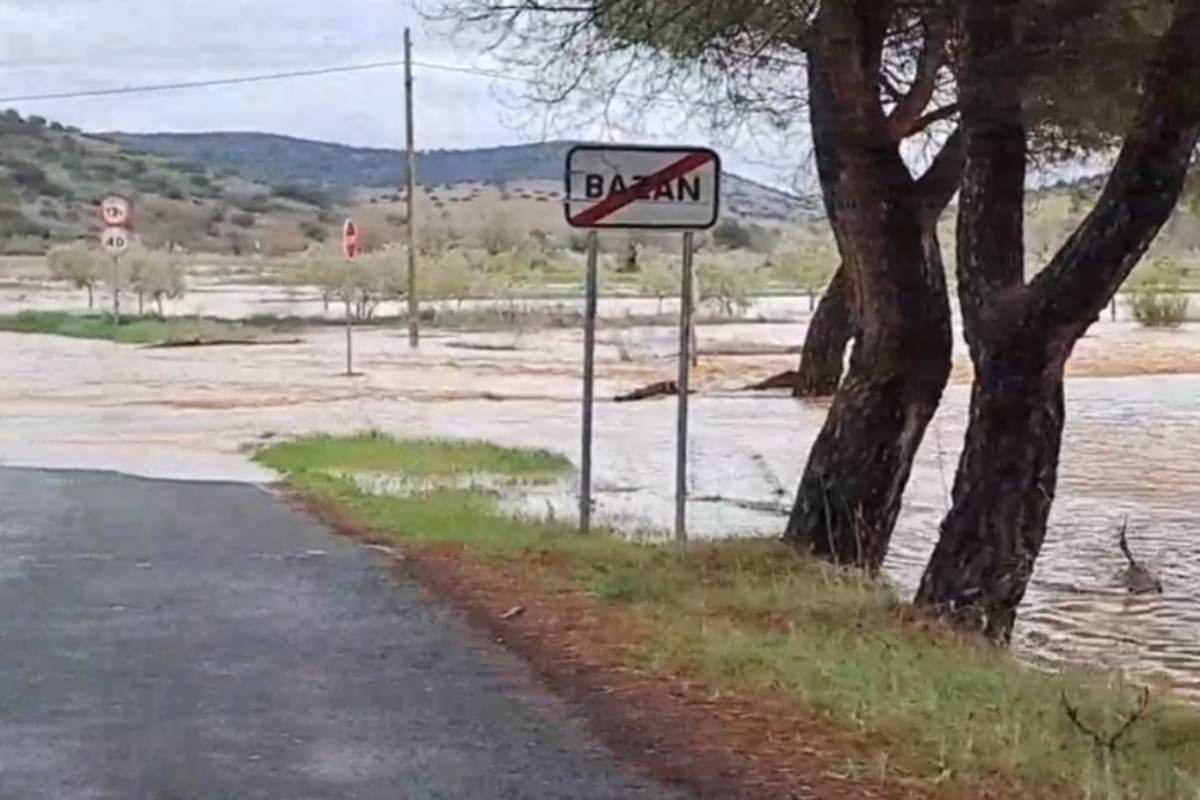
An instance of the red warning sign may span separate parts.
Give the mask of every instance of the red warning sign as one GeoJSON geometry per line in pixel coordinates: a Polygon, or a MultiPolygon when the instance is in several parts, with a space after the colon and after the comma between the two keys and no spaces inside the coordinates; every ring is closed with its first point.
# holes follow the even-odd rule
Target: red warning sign
{"type": "Polygon", "coordinates": [[[343,231],[343,250],[344,254],[347,259],[355,259],[359,253],[359,247],[358,230],[356,225],[353,220],[347,219],[344,224],[343,231]]]}

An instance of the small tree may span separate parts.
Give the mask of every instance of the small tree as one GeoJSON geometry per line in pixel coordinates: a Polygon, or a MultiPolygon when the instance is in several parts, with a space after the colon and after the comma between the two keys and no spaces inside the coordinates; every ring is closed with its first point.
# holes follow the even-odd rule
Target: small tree
{"type": "Polygon", "coordinates": [[[453,249],[442,252],[438,258],[427,264],[418,273],[419,292],[422,299],[435,300],[454,300],[461,307],[462,302],[470,295],[475,283],[475,276],[470,260],[462,250],[453,249]]]}
{"type": "Polygon", "coordinates": [[[665,298],[672,296],[680,291],[680,272],[673,260],[660,251],[644,252],[641,257],[641,270],[639,276],[639,290],[642,294],[654,297],[657,301],[657,314],[661,314],[665,298]]]}
{"type": "Polygon", "coordinates": [[[1134,275],[1130,282],[1130,302],[1134,318],[1144,327],[1178,327],[1186,318],[1189,305],[1189,296],[1184,290],[1185,271],[1178,262],[1170,259],[1156,259],[1134,275]]]}
{"type": "Polygon", "coordinates": [[[94,290],[100,279],[102,260],[99,254],[81,242],[68,245],[61,245],[51,248],[47,254],[48,269],[52,278],[70,282],[76,289],[86,289],[88,298],[88,309],[94,308],[94,290]]]}
{"type": "Polygon", "coordinates": [[[788,288],[798,288],[809,297],[809,311],[814,310],[816,297],[827,287],[839,263],[838,255],[832,242],[823,237],[808,236],[781,240],[769,262],[774,280],[788,288]]]}
{"type": "Polygon", "coordinates": [[[406,279],[405,252],[403,248],[392,246],[360,257],[354,260],[347,260],[341,253],[330,248],[314,248],[307,253],[304,273],[308,281],[320,289],[326,310],[334,297],[344,303],[348,315],[356,321],[367,321],[372,319],[380,303],[404,296],[406,279]]]}
{"type": "Polygon", "coordinates": [[[709,257],[704,259],[697,265],[696,276],[698,297],[701,304],[708,303],[715,305],[719,313],[728,317],[735,317],[743,314],[753,305],[753,298],[759,290],[761,281],[755,268],[723,258],[709,257]]]}
{"type": "Polygon", "coordinates": [[[478,242],[491,255],[496,255],[516,248],[525,237],[525,233],[513,218],[509,210],[497,205],[491,208],[478,232],[478,242]]]}
{"type": "Polygon", "coordinates": [[[156,304],[158,317],[164,317],[163,300],[168,299],[176,299],[184,294],[186,282],[184,266],[176,257],[164,252],[153,252],[143,263],[137,275],[136,284],[140,304],[142,295],[148,295],[156,304]]]}

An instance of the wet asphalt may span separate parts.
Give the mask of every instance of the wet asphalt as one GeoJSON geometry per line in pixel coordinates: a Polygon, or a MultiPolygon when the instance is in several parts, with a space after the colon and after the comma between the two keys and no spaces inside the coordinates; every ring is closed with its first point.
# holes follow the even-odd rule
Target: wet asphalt
{"type": "Polygon", "coordinates": [[[683,796],[635,776],[590,736],[568,710],[532,685],[519,662],[466,627],[454,614],[395,573],[388,557],[340,538],[269,492],[247,485],[147,481],[107,473],[0,470],[0,798],[69,800],[368,800],[673,798],[683,796]]]}

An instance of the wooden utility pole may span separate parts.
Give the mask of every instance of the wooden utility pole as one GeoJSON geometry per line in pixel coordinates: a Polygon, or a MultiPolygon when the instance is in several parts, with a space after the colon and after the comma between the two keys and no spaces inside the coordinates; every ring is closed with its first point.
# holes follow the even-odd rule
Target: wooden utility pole
{"type": "Polygon", "coordinates": [[[410,30],[406,28],[404,34],[405,62],[406,138],[407,157],[406,182],[408,231],[407,253],[408,263],[408,328],[410,349],[419,346],[419,299],[417,293],[417,267],[416,250],[417,246],[415,208],[415,161],[413,111],[413,86],[410,30]]]}

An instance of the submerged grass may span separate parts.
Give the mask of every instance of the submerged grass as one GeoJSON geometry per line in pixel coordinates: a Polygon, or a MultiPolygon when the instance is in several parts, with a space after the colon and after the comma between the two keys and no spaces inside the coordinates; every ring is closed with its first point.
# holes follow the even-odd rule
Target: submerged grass
{"type": "Polygon", "coordinates": [[[49,334],[74,338],[106,340],[124,344],[156,344],[254,341],[270,333],[268,329],[201,318],[171,318],[163,319],[123,316],[116,326],[110,314],[78,314],[56,311],[27,311],[0,316],[0,332],[49,334]]]}
{"type": "Polygon", "coordinates": [[[714,686],[762,691],[796,705],[865,741],[901,775],[927,786],[957,785],[969,797],[981,786],[1007,786],[1007,794],[1052,797],[1104,796],[1172,800],[1200,795],[1200,713],[1160,698],[1120,742],[1109,781],[1094,746],[1068,720],[1061,705],[1064,691],[1092,727],[1114,730],[1133,706],[1136,692],[1113,677],[1091,674],[1049,675],[1020,665],[1004,652],[922,621],[882,583],[796,556],[777,542],[747,541],[692,545],[685,551],[632,544],[603,533],[581,540],[567,524],[516,520],[499,512],[495,498],[482,490],[438,489],[407,497],[369,495],[361,490],[343,471],[390,471],[422,477],[488,472],[520,478],[561,475],[570,468],[565,460],[547,452],[512,450],[479,443],[401,440],[370,435],[341,438],[320,436],[274,445],[260,452],[258,460],[282,472],[291,486],[334,507],[377,534],[411,544],[454,543],[466,546],[471,558],[535,564],[548,593],[564,591],[652,623],[653,636],[617,656],[645,670],[694,676],[714,686]]]}

